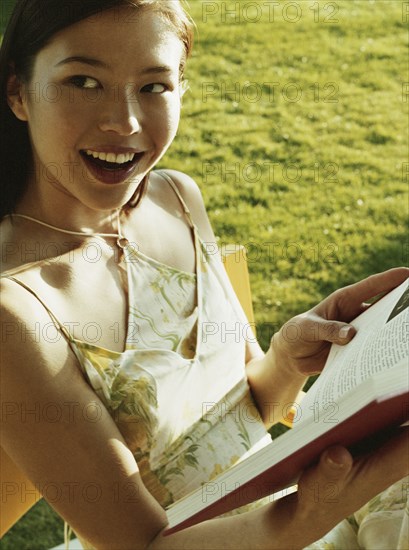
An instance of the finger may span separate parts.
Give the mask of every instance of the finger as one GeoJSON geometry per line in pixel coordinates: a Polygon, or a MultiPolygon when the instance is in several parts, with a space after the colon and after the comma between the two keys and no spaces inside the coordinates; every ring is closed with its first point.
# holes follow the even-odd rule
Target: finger
{"type": "Polygon", "coordinates": [[[302,475],[299,481],[299,485],[315,483],[317,482],[321,484],[331,481],[343,480],[341,479],[347,480],[348,475],[352,468],[353,464],[353,459],[348,450],[340,445],[334,445],[323,452],[320,457],[318,464],[307,469],[302,475]]]}
{"type": "Polygon", "coordinates": [[[365,302],[379,295],[390,291],[394,288],[398,286],[409,277],[409,268],[395,268],[369,277],[363,280],[340,289],[329,296],[314,308],[314,311],[324,318],[337,318],[347,322],[353,319],[367,308],[365,302]]]}
{"type": "Polygon", "coordinates": [[[319,464],[322,472],[327,478],[332,479],[346,478],[348,473],[351,469],[353,464],[353,458],[347,449],[339,445],[328,448],[321,456],[319,464]]]}
{"type": "Polygon", "coordinates": [[[391,291],[409,277],[409,269],[405,268],[395,268],[379,274],[373,275],[363,280],[349,286],[345,288],[345,296],[347,300],[362,307],[363,303],[383,293],[391,291]]]}
{"type": "Polygon", "coordinates": [[[355,335],[357,331],[353,326],[346,323],[335,321],[325,321],[321,323],[322,326],[321,331],[326,337],[324,338],[326,341],[340,345],[344,345],[348,343],[352,340],[355,335]]]}
{"type": "Polygon", "coordinates": [[[325,341],[331,343],[335,343],[340,345],[344,345],[351,341],[357,331],[352,325],[344,322],[333,320],[327,320],[319,316],[312,312],[307,315],[303,316],[301,325],[302,335],[302,339],[306,342],[314,342],[325,341]]]}
{"type": "Polygon", "coordinates": [[[329,448],[322,454],[317,465],[306,470],[301,477],[298,485],[299,497],[303,502],[312,499],[316,505],[319,501],[323,504],[328,504],[328,491],[335,490],[336,494],[340,494],[344,486],[348,483],[349,475],[353,466],[353,461],[352,457],[347,449],[338,445],[329,448]]]}
{"type": "Polygon", "coordinates": [[[358,301],[361,303],[374,297],[384,292],[389,292],[400,284],[409,277],[409,268],[394,268],[378,274],[372,275],[363,280],[353,284],[346,288],[348,292],[350,299],[358,301]]]}

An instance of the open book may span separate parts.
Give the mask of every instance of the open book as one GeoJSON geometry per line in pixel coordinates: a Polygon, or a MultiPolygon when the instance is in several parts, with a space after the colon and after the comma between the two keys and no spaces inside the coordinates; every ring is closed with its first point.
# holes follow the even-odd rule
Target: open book
{"type": "Polygon", "coordinates": [[[385,439],[397,428],[409,420],[409,284],[405,282],[378,301],[351,323],[359,330],[353,340],[345,346],[333,345],[323,372],[307,393],[301,404],[296,404],[294,428],[169,507],[167,511],[169,526],[165,533],[171,533],[219,515],[264,497],[269,496],[294,484],[302,471],[317,460],[321,452],[330,445],[339,444],[346,446],[354,453],[360,453],[370,445],[385,439]]]}

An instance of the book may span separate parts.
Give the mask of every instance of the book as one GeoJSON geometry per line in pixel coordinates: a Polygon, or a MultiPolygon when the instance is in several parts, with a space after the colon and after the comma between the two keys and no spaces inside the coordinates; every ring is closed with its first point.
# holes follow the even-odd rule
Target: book
{"type": "Polygon", "coordinates": [[[332,345],[326,364],[321,374],[300,403],[295,404],[294,427],[265,446],[170,506],[166,511],[169,524],[164,534],[169,534],[220,515],[264,497],[276,498],[278,492],[295,485],[303,470],[317,461],[322,451],[331,445],[338,444],[348,447],[353,455],[385,441],[397,429],[409,421],[409,285],[406,281],[372,305],[351,323],[357,330],[355,337],[346,346],[332,345]]]}

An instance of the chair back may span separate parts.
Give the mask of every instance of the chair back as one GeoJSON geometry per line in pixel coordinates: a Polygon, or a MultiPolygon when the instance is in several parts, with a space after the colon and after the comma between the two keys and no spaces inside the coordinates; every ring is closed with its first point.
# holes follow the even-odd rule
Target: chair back
{"type": "Polygon", "coordinates": [[[246,248],[242,245],[230,244],[224,246],[220,249],[222,260],[234,290],[247,317],[250,324],[254,327],[254,315],[251,292],[250,282],[247,261],[246,248]]]}
{"type": "Polygon", "coordinates": [[[42,498],[41,494],[15,464],[1,446],[0,448],[0,460],[1,492],[0,515],[0,538],[37,502],[42,498]]]}

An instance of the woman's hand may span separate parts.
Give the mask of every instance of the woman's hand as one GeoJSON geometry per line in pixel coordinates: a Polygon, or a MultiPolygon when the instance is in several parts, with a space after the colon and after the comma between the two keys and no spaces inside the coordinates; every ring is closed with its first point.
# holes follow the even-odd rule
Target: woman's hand
{"type": "Polygon", "coordinates": [[[319,373],[323,369],[332,343],[342,345],[347,344],[354,336],[357,330],[348,323],[369,307],[366,301],[382,293],[388,292],[403,282],[409,275],[409,268],[395,268],[376,275],[371,276],[359,282],[337,290],[309,311],[293,318],[282,326],[280,331],[275,334],[271,342],[277,361],[292,370],[294,374],[302,374],[307,376],[319,373]]]}
{"type": "MultiPolygon", "coordinates": [[[[300,478],[297,492],[274,503],[271,512],[271,520],[279,532],[279,526],[288,521],[293,522],[293,545],[286,548],[302,548],[322,537],[343,519],[351,515],[378,494],[409,474],[409,427],[403,427],[399,435],[393,438],[377,450],[353,460],[352,456],[344,447],[336,446],[327,449],[321,456],[319,463],[307,469],[300,478]]],[[[402,481],[402,491],[408,485],[402,481]]]]}
{"type": "Polygon", "coordinates": [[[324,366],[332,343],[347,344],[354,336],[357,330],[348,323],[369,307],[365,301],[398,286],[409,276],[409,268],[396,268],[376,275],[371,276],[359,282],[336,291],[309,311],[290,319],[272,338],[270,348],[264,356],[256,356],[246,364],[246,371],[252,394],[263,422],[267,428],[287,417],[289,404],[293,403],[309,376],[321,372],[324,366]]]}

